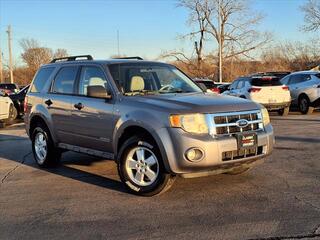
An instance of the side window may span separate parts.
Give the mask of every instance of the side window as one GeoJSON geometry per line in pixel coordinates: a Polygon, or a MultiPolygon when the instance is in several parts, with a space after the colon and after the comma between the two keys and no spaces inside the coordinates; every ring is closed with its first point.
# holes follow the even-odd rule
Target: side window
{"type": "Polygon", "coordinates": [[[52,90],[53,93],[72,94],[73,92],[74,83],[76,78],[78,67],[74,66],[70,66],[66,67],[62,67],[59,71],[55,78],[52,90]]]}
{"type": "Polygon", "coordinates": [[[231,90],[236,89],[239,82],[238,80],[234,81],[230,86],[230,88],[231,90]]]}
{"type": "Polygon", "coordinates": [[[281,83],[285,85],[289,85],[288,84],[290,77],[291,76],[287,76],[281,79],[281,83]]]}
{"type": "Polygon", "coordinates": [[[244,87],[244,80],[239,81],[239,84],[237,85],[237,89],[240,89],[244,87]]]}
{"type": "Polygon", "coordinates": [[[90,66],[86,67],[82,67],[81,72],[79,84],[79,94],[82,95],[87,95],[87,87],[90,86],[103,86],[108,92],[108,83],[104,75],[104,73],[99,67],[95,67],[90,66]]]}
{"type": "Polygon", "coordinates": [[[45,84],[54,70],[56,68],[52,67],[47,67],[45,68],[41,68],[37,73],[34,80],[32,85],[31,88],[30,92],[39,92],[44,88],[45,84]]]}
{"type": "Polygon", "coordinates": [[[289,83],[291,86],[291,84],[295,84],[300,83],[305,81],[310,80],[310,75],[298,74],[291,76],[289,83]]]}

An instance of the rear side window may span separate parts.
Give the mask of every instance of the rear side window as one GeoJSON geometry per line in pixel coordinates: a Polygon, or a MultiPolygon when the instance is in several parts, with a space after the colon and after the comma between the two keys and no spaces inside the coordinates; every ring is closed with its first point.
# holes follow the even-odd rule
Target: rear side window
{"type": "Polygon", "coordinates": [[[251,85],[256,86],[262,86],[260,87],[267,86],[281,86],[282,84],[279,78],[253,78],[251,82],[251,85]]]}
{"type": "Polygon", "coordinates": [[[294,84],[301,83],[307,81],[311,79],[311,76],[308,74],[298,74],[291,76],[289,83],[290,84],[294,84]]]}
{"type": "Polygon", "coordinates": [[[46,81],[47,81],[54,70],[56,68],[52,67],[47,67],[45,68],[41,68],[36,75],[32,85],[31,88],[30,92],[38,92],[42,91],[45,85],[46,81]]]}
{"type": "Polygon", "coordinates": [[[55,78],[54,83],[52,88],[52,92],[55,93],[67,94],[71,94],[75,91],[73,91],[74,87],[74,83],[77,75],[78,69],[78,67],[76,66],[71,66],[67,67],[62,67],[59,71],[55,78]]]}

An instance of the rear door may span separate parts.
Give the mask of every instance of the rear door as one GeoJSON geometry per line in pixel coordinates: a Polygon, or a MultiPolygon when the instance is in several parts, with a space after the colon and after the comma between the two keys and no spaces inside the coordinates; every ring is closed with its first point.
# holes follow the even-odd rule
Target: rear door
{"type": "Polygon", "coordinates": [[[44,105],[46,106],[51,117],[52,125],[54,129],[54,132],[59,141],[64,143],[73,144],[74,140],[74,137],[70,131],[73,124],[71,120],[71,103],[72,95],[74,95],[75,83],[78,74],[79,68],[77,65],[65,65],[60,68],[55,76],[50,88],[49,92],[44,96],[44,105]]]}
{"type": "Polygon", "coordinates": [[[87,86],[102,86],[110,93],[112,92],[108,81],[102,67],[98,65],[82,65],[80,73],[80,77],[77,86],[77,96],[72,97],[72,125],[71,130],[74,137],[74,144],[81,147],[89,148],[105,152],[112,153],[112,137],[114,126],[114,119],[113,115],[114,107],[114,99],[96,98],[87,96],[87,86]]]}

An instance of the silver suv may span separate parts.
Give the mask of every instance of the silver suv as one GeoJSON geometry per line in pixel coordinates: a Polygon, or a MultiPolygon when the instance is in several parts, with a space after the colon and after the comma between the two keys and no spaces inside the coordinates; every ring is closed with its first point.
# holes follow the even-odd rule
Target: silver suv
{"type": "Polygon", "coordinates": [[[311,114],[315,107],[320,107],[320,72],[314,71],[302,71],[300,72],[296,72],[286,76],[280,81],[285,85],[289,86],[290,93],[292,98],[292,105],[298,106],[301,113],[304,114],[311,114]]]}
{"type": "Polygon", "coordinates": [[[121,180],[130,191],[138,195],[151,196],[162,192],[170,187],[176,176],[193,177],[222,173],[238,174],[248,170],[272,151],[274,139],[272,127],[266,109],[252,101],[231,97],[206,94],[185,74],[173,66],[168,64],[137,59],[118,59],[99,61],[93,60],[91,56],[78,56],[54,60],[49,64],[42,66],[35,76],[25,101],[25,114],[26,130],[32,141],[32,150],[37,164],[42,167],[52,166],[58,163],[63,151],[69,150],[115,160],[121,180]]]}

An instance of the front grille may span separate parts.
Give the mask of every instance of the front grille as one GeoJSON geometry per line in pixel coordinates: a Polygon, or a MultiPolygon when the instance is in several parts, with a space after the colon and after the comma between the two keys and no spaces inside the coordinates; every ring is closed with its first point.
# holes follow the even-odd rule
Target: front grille
{"type": "Polygon", "coordinates": [[[243,149],[231,151],[227,151],[222,153],[222,161],[226,161],[242,159],[243,158],[257,156],[263,154],[263,146],[258,146],[260,147],[256,147],[243,149]]]}
{"type": "Polygon", "coordinates": [[[256,110],[257,111],[238,112],[228,113],[210,114],[210,120],[212,124],[213,130],[213,134],[216,135],[231,135],[237,133],[257,131],[263,130],[262,115],[260,111],[256,110]],[[241,127],[237,125],[237,121],[242,119],[247,120],[248,124],[247,126],[241,127]]]}

